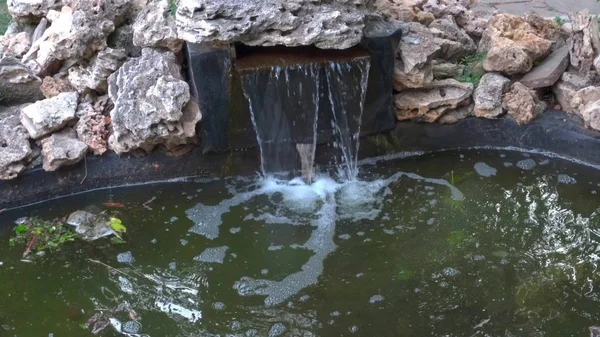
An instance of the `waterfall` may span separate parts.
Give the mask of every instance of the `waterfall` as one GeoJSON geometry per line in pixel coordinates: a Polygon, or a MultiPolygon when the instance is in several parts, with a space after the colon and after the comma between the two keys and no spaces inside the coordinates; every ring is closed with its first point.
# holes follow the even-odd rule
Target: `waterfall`
{"type": "Polygon", "coordinates": [[[315,177],[312,170],[317,143],[330,142],[334,149],[333,162],[339,169],[339,178],[343,180],[352,180],[356,178],[358,170],[357,165],[358,160],[359,138],[370,65],[370,60],[366,57],[338,61],[325,61],[263,67],[246,70],[240,74],[244,94],[247,99],[261,157],[261,169],[263,176],[272,175],[279,177],[289,178],[301,171],[303,179],[310,182],[315,177]]]}

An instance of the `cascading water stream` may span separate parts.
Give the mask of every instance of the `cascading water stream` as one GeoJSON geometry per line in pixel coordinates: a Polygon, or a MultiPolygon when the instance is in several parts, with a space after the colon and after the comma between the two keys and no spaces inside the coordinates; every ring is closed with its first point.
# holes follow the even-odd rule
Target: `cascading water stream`
{"type": "Polygon", "coordinates": [[[359,137],[370,66],[369,58],[357,58],[352,60],[317,62],[251,69],[242,73],[241,77],[244,94],[249,104],[251,118],[255,131],[261,158],[261,172],[263,176],[274,175],[281,178],[291,178],[284,172],[293,172],[295,176],[302,160],[302,177],[309,182],[313,181],[314,175],[312,168],[317,144],[323,136],[329,138],[334,148],[333,162],[339,169],[339,179],[344,180],[355,180],[358,170],[358,161],[359,137]],[[308,170],[305,162],[310,162],[308,170]]]}

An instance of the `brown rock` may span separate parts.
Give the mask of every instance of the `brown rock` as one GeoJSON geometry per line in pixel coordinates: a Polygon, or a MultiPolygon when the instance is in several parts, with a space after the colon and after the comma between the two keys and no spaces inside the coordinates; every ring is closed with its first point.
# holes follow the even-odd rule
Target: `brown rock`
{"type": "Polygon", "coordinates": [[[30,47],[32,42],[30,33],[24,32],[20,32],[20,33],[8,35],[3,37],[0,41],[0,58],[6,56],[17,57],[19,58],[26,54],[30,47]]]}
{"type": "Polygon", "coordinates": [[[407,26],[407,30],[403,35],[397,51],[397,58],[401,60],[404,67],[404,73],[408,74],[416,67],[424,64],[432,60],[434,55],[440,50],[440,47],[431,31],[426,27],[418,23],[409,23],[407,26]]]}
{"type": "Polygon", "coordinates": [[[50,98],[58,95],[64,92],[70,92],[74,91],[70,84],[66,74],[60,73],[52,77],[48,76],[43,79],[40,89],[46,98],[50,98]]]}
{"type": "Polygon", "coordinates": [[[512,86],[510,91],[503,96],[502,101],[502,105],[507,111],[508,115],[514,119],[520,125],[527,124],[543,113],[546,107],[545,103],[539,100],[535,91],[528,88],[519,82],[515,82],[512,86]]]}
{"type": "Polygon", "coordinates": [[[75,164],[76,163],[83,159],[87,151],[87,147],[84,143],[77,139],[75,132],[72,129],[68,128],[60,132],[52,134],[51,136],[41,140],[42,151],[43,169],[46,171],[54,171],[63,166],[75,164]]]}
{"type": "Polygon", "coordinates": [[[432,68],[431,64],[425,64],[419,67],[413,68],[409,73],[405,73],[403,63],[397,59],[394,74],[394,89],[397,91],[401,91],[407,88],[419,88],[433,81],[433,77],[432,68]]]}
{"type": "Polygon", "coordinates": [[[94,101],[86,101],[79,104],[77,113],[79,119],[75,128],[77,132],[77,137],[89,147],[95,155],[103,155],[107,150],[109,133],[110,118],[104,114],[110,109],[108,96],[103,96],[94,101]]]}
{"type": "Polygon", "coordinates": [[[571,101],[574,95],[580,90],[589,86],[593,86],[599,84],[599,78],[597,73],[593,71],[581,74],[574,70],[563,73],[560,79],[553,87],[553,92],[557,100],[562,107],[562,109],[570,113],[578,113],[572,106],[571,101]]]}
{"type": "MultiPolygon", "coordinates": [[[[423,4],[427,2],[427,0],[375,0],[374,5],[378,12],[385,16],[385,17],[405,22],[421,21],[417,18],[422,12],[421,8],[423,4]]],[[[431,13],[426,13],[431,15],[435,19],[431,13]]]]}
{"type": "Polygon", "coordinates": [[[565,71],[567,69],[569,62],[569,50],[568,46],[563,46],[563,47],[555,51],[547,58],[523,77],[520,82],[526,86],[533,89],[547,87],[554,85],[565,71]]]}
{"type": "Polygon", "coordinates": [[[468,101],[473,91],[473,86],[469,83],[462,83],[452,79],[447,79],[427,84],[424,88],[407,90],[395,95],[396,116],[398,120],[408,120],[415,119],[420,121],[433,122],[449,110],[454,109],[468,101]]]}
{"type": "Polygon", "coordinates": [[[552,41],[545,39],[545,33],[538,31],[523,18],[519,16],[508,14],[497,14],[491,20],[480,41],[479,50],[488,53],[484,62],[484,68],[490,72],[496,71],[505,73],[511,75],[528,72],[532,67],[533,62],[546,56],[550,51],[552,45],[552,41]]]}
{"type": "Polygon", "coordinates": [[[432,71],[434,79],[439,80],[443,79],[460,77],[463,73],[465,69],[464,65],[452,63],[442,62],[433,62],[432,65],[432,71]]]}
{"type": "Polygon", "coordinates": [[[573,108],[577,111],[584,121],[586,126],[592,129],[600,131],[600,87],[594,87],[590,86],[579,90],[573,97],[572,102],[573,108]]]}
{"type": "Polygon", "coordinates": [[[443,124],[453,124],[458,122],[468,117],[473,116],[474,106],[473,102],[471,104],[454,109],[447,112],[438,120],[438,123],[443,124]]]}

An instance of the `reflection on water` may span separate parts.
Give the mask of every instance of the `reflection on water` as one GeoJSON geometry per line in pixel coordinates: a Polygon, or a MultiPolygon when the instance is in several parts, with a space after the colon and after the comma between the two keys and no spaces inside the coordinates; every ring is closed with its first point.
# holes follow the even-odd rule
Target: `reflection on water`
{"type": "Polygon", "coordinates": [[[110,324],[100,335],[153,336],[338,336],[342,335],[385,336],[445,335],[460,336],[506,336],[585,335],[600,322],[597,273],[599,232],[596,170],[539,155],[489,151],[450,152],[382,161],[363,161],[361,180],[338,183],[323,175],[310,186],[298,181],[232,179],[223,181],[183,182],[112,190],[111,194],[99,191],[1,215],[10,223],[23,216],[60,217],[79,208],[100,207],[107,201],[125,203],[121,218],[128,227],[127,243],[117,246],[104,243],[78,243],[29,264],[20,261],[20,252],[8,248],[9,227],[0,238],[0,287],[0,336],[92,335],[79,327],[95,314],[97,327],[110,324]]]}

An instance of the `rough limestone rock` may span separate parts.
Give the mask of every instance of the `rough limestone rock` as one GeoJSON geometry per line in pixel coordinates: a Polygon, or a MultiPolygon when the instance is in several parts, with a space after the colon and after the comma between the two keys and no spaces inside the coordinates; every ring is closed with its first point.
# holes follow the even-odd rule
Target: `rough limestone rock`
{"type": "Polygon", "coordinates": [[[491,118],[497,118],[503,114],[502,99],[503,94],[509,90],[510,86],[510,80],[499,74],[495,73],[486,73],[481,79],[479,85],[475,90],[473,98],[474,100],[474,114],[476,117],[491,118]]]}
{"type": "Polygon", "coordinates": [[[518,82],[516,82],[511,86],[511,90],[502,97],[502,105],[507,111],[508,115],[514,119],[520,125],[527,124],[543,113],[546,108],[546,104],[539,100],[535,91],[518,82]]]}
{"type": "Polygon", "coordinates": [[[107,42],[109,47],[115,49],[124,49],[129,57],[140,57],[142,48],[138,47],[133,44],[133,35],[134,33],[132,25],[123,25],[123,26],[116,28],[114,32],[109,35],[107,42]]]}
{"type": "Polygon", "coordinates": [[[456,108],[458,109],[451,110],[443,115],[437,122],[441,124],[453,124],[458,122],[468,117],[473,116],[474,106],[473,102],[471,104],[464,106],[456,108]]]}
{"type": "Polygon", "coordinates": [[[192,142],[195,132],[195,125],[202,118],[198,106],[190,102],[189,84],[182,80],[175,56],[172,52],[160,50],[145,48],[140,58],[135,58],[128,61],[115,73],[109,77],[109,96],[114,103],[114,107],[110,113],[113,132],[109,139],[109,147],[119,154],[138,149],[149,152],[157,145],[161,144],[168,148],[192,142]]]}
{"type": "Polygon", "coordinates": [[[440,118],[447,111],[469,103],[470,97],[473,92],[473,88],[472,84],[459,82],[453,79],[445,79],[447,80],[436,81],[420,89],[405,90],[395,96],[396,116],[398,120],[416,120],[420,121],[433,122],[440,118]]]}
{"type": "Polygon", "coordinates": [[[562,109],[570,113],[576,113],[576,112],[572,105],[572,100],[575,94],[580,90],[587,87],[592,86],[600,85],[600,79],[598,75],[595,71],[580,73],[574,69],[563,73],[560,79],[553,87],[553,92],[562,109]]]}
{"type": "Polygon", "coordinates": [[[145,7],[137,17],[133,25],[134,34],[133,35],[133,44],[139,47],[159,47],[166,48],[174,52],[179,52],[183,45],[182,41],[178,38],[176,25],[174,17],[171,15],[168,0],[160,0],[145,7]]]}
{"type": "Polygon", "coordinates": [[[5,57],[0,60],[0,104],[16,104],[20,103],[33,102],[44,97],[40,89],[42,80],[37,76],[26,66],[17,59],[13,57],[5,57]]]}
{"type": "Polygon", "coordinates": [[[135,17],[136,11],[135,6],[137,6],[136,2],[143,3],[144,7],[148,2],[137,0],[96,0],[92,1],[88,0],[62,0],[65,5],[70,7],[77,12],[78,10],[85,11],[91,11],[92,17],[95,17],[95,21],[101,21],[101,18],[113,22],[115,26],[119,26],[126,22],[131,17],[135,17]]]}
{"type": "Polygon", "coordinates": [[[31,39],[31,35],[27,32],[19,32],[21,33],[6,35],[0,38],[0,58],[9,56],[10,57],[15,57],[19,58],[26,54],[30,47],[32,43],[31,39]]]}
{"type": "Polygon", "coordinates": [[[479,52],[488,52],[483,64],[486,71],[491,72],[501,72],[510,75],[527,73],[533,66],[534,61],[540,60],[548,55],[551,49],[552,41],[548,40],[544,37],[547,33],[538,31],[526,21],[523,17],[509,14],[497,14],[491,20],[481,39],[479,47],[479,52]]]}
{"type": "Polygon", "coordinates": [[[465,56],[470,55],[476,52],[477,48],[472,38],[456,24],[452,17],[447,17],[442,19],[438,19],[432,22],[428,27],[437,39],[437,42],[440,46],[439,57],[451,61],[459,61],[465,56]]]}
{"type": "Polygon", "coordinates": [[[591,16],[587,10],[570,14],[572,30],[570,42],[570,59],[571,65],[575,67],[582,72],[588,71],[592,68],[596,52],[600,49],[599,30],[600,30],[597,18],[596,16],[591,16]]]}
{"type": "Polygon", "coordinates": [[[27,168],[27,164],[32,154],[32,150],[29,143],[27,131],[21,126],[17,115],[0,113],[0,180],[9,180],[15,178],[27,168]]]}
{"type": "Polygon", "coordinates": [[[448,16],[457,16],[471,9],[475,4],[477,0],[429,0],[423,5],[423,9],[427,11],[432,13],[437,18],[448,16]]]}
{"type": "Polygon", "coordinates": [[[74,119],[77,108],[78,96],[77,92],[70,92],[68,93],[62,93],[52,98],[46,99],[24,107],[21,111],[21,123],[27,130],[31,138],[38,139],[53,132],[61,129],[70,121],[74,119]]]}
{"type": "Polygon", "coordinates": [[[80,103],[77,113],[79,119],[75,128],[79,139],[84,142],[95,155],[103,155],[107,150],[108,146],[109,128],[109,117],[105,116],[104,113],[108,108],[109,102],[108,96],[104,96],[97,99],[95,102],[87,101],[80,103]]]}
{"type": "Polygon", "coordinates": [[[107,82],[107,78],[118,69],[124,63],[127,56],[126,51],[122,49],[113,49],[107,47],[92,58],[89,63],[84,66],[81,66],[70,68],[68,78],[70,83],[77,91],[81,93],[91,89],[101,93],[106,93],[108,88],[107,82]]]}
{"type": "Polygon", "coordinates": [[[366,0],[260,0],[256,1],[240,0],[180,0],[176,17],[179,38],[196,43],[219,42],[239,42],[254,46],[270,46],[279,45],[292,46],[313,45],[325,49],[346,49],[358,44],[361,40],[364,24],[366,0]]]}
{"type": "Polygon", "coordinates": [[[468,10],[456,16],[455,17],[457,24],[468,34],[473,37],[480,38],[487,27],[490,18],[483,17],[474,13],[472,10],[468,10]]]}
{"type": "Polygon", "coordinates": [[[397,20],[404,22],[419,22],[427,25],[435,20],[435,16],[431,13],[423,11],[422,7],[428,0],[375,0],[373,4],[377,12],[382,14],[387,18],[397,20]]]}
{"type": "Polygon", "coordinates": [[[60,68],[64,60],[77,60],[91,58],[96,52],[106,48],[106,38],[114,29],[113,22],[105,18],[106,13],[110,7],[93,6],[93,2],[89,1],[84,7],[75,11],[68,6],[64,6],[51,25],[44,33],[41,38],[34,42],[30,50],[23,58],[23,62],[35,65],[37,74],[49,74],[60,68]]]}
{"type": "Polygon", "coordinates": [[[419,67],[413,68],[410,72],[406,73],[404,71],[404,67],[402,61],[396,61],[394,72],[394,88],[397,92],[407,88],[420,88],[429,83],[433,82],[434,77],[431,64],[425,64],[419,67]]]}
{"type": "Polygon", "coordinates": [[[31,22],[37,22],[48,14],[49,11],[53,9],[60,9],[62,5],[62,0],[7,0],[6,3],[8,7],[8,10],[12,17],[20,21],[31,22]]]}
{"type": "Polygon", "coordinates": [[[441,48],[432,32],[426,27],[418,23],[408,23],[403,31],[402,37],[397,52],[397,57],[402,63],[404,73],[409,74],[415,67],[419,67],[432,60],[434,56],[441,48]]]}
{"type": "Polygon", "coordinates": [[[586,127],[600,131],[600,87],[587,87],[580,90],[573,96],[572,103],[573,107],[584,120],[586,127]]]}
{"type": "Polygon", "coordinates": [[[68,128],[60,132],[55,133],[48,137],[41,140],[42,151],[43,169],[48,172],[55,171],[63,166],[72,165],[83,159],[87,151],[87,145],[78,139],[74,130],[70,128],[68,128]]]}
{"type": "Polygon", "coordinates": [[[520,82],[531,89],[549,87],[555,84],[568,67],[569,63],[569,49],[566,45],[561,48],[556,50],[547,58],[523,77],[520,82]]]}
{"type": "Polygon", "coordinates": [[[71,92],[75,90],[70,84],[68,79],[64,73],[60,73],[51,77],[49,76],[45,77],[40,88],[43,94],[47,98],[51,98],[65,92],[71,92]]]}

